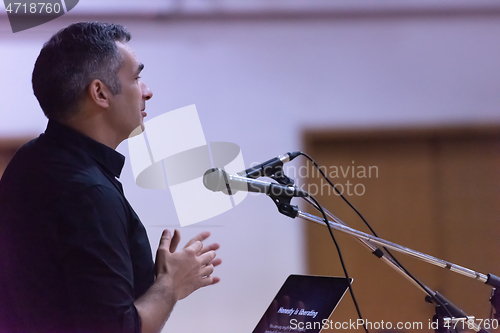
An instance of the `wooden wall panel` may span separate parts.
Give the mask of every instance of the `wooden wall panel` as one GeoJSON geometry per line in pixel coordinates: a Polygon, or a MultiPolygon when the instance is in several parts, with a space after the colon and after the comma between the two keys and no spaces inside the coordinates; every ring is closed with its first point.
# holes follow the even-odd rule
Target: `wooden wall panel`
{"type": "MultiPolygon", "coordinates": [[[[443,139],[438,144],[439,154],[438,154],[440,201],[439,219],[443,243],[441,257],[452,262],[469,267],[479,272],[500,275],[500,141],[482,137],[443,139]]],[[[451,273],[446,272],[438,288],[446,294],[453,295],[453,300],[465,310],[475,314],[482,319],[488,314],[489,308],[477,303],[489,292],[488,288],[451,273]]]]}
{"type": "MultiPolygon", "coordinates": [[[[358,192],[344,193],[354,206],[358,208],[381,237],[419,251],[486,273],[500,274],[499,224],[500,176],[500,128],[476,128],[340,132],[322,132],[308,131],[305,135],[305,150],[320,164],[331,170],[355,166],[356,171],[376,165],[379,175],[363,178],[355,172],[332,179],[334,183],[358,185],[358,192]]],[[[354,279],[353,287],[364,318],[371,321],[421,322],[425,331],[429,331],[428,324],[435,308],[424,302],[425,295],[413,285],[374,256],[352,237],[336,232],[349,273],[354,279]]],[[[488,301],[490,288],[468,278],[396,253],[396,257],[416,276],[428,286],[441,292],[465,310],[479,318],[485,318],[490,314],[488,301]]],[[[326,227],[306,222],[309,274],[343,276],[333,243],[329,237],[326,227]]],[[[368,232],[360,220],[337,195],[329,195],[325,186],[316,196],[323,205],[352,227],[368,232]]],[[[357,315],[349,295],[345,297],[331,319],[335,321],[355,320],[357,315]]],[[[311,169],[308,187],[313,192],[322,182],[311,169]]]]}

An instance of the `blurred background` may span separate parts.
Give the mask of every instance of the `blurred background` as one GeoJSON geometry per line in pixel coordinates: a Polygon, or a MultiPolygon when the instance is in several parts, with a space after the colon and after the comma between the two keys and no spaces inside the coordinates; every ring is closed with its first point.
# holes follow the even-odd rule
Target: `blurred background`
{"type": "MultiPolygon", "coordinates": [[[[155,94],[147,104],[148,119],[187,105],[196,104],[207,142],[233,142],[240,146],[247,167],[289,151],[304,150],[328,169],[334,183],[342,184],[347,198],[361,211],[383,238],[484,273],[500,274],[500,204],[500,2],[493,0],[323,0],[81,0],[71,12],[46,24],[13,34],[4,8],[0,10],[0,60],[3,78],[0,82],[0,174],[18,145],[43,133],[47,122],[31,90],[31,72],[41,47],[55,32],[74,22],[95,20],[124,24],[133,35],[130,44],[146,67],[140,76],[155,94]],[[371,175],[358,172],[373,166],[371,175]]],[[[183,243],[204,229],[212,231],[212,240],[221,244],[218,255],[224,261],[214,274],[222,278],[218,285],[202,289],[178,303],[163,332],[185,333],[226,333],[251,332],[289,274],[343,275],[338,258],[325,229],[302,220],[281,216],[269,197],[253,195],[227,213],[181,230],[183,243]]],[[[363,315],[370,321],[421,321],[425,330],[435,308],[424,302],[424,294],[383,264],[351,238],[338,235],[363,315]]],[[[488,318],[490,288],[470,279],[405,258],[413,273],[478,318],[488,318]]],[[[121,177],[128,199],[145,224],[154,252],[163,228],[180,228],[169,190],[147,190],[136,186],[128,160],[121,177]]],[[[317,197],[335,214],[353,227],[363,228],[358,219],[320,180],[303,158],[298,158],[288,165],[288,170],[301,186],[317,185],[317,197]]],[[[346,296],[332,318],[339,322],[357,319],[350,297],[346,296]]],[[[117,148],[128,157],[127,141],[117,148]]]]}

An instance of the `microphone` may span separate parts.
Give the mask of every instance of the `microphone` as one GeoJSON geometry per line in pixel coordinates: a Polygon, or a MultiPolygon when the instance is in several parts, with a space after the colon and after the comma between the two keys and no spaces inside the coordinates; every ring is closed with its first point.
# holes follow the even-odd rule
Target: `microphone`
{"type": "Polygon", "coordinates": [[[286,163],[291,161],[302,153],[299,151],[295,151],[293,152],[289,152],[283,155],[280,155],[262,163],[258,165],[237,173],[238,176],[255,179],[263,176],[270,177],[274,174],[280,172],[282,173],[282,166],[286,163]]]}
{"type": "Polygon", "coordinates": [[[221,191],[226,194],[231,195],[235,194],[238,191],[264,193],[269,196],[280,197],[280,196],[293,197],[306,197],[310,195],[307,192],[291,186],[287,186],[275,183],[261,181],[236,175],[229,174],[225,171],[218,168],[214,168],[206,171],[203,177],[203,182],[206,188],[214,192],[218,192],[221,191]]]}

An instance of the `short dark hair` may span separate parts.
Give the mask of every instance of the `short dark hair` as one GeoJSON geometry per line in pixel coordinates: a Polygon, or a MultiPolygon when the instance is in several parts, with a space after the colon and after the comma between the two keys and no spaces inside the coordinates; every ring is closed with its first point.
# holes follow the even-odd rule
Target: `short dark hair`
{"type": "Polygon", "coordinates": [[[94,79],[99,79],[110,89],[113,94],[120,94],[121,88],[117,74],[124,60],[116,45],[116,41],[124,43],[130,41],[131,35],[123,26],[114,24],[95,22],[79,22],[71,25],[57,32],[49,41],[45,43],[36,61],[32,76],[32,84],[34,93],[46,117],[50,119],[64,119],[76,112],[79,103],[85,91],[94,79]]]}

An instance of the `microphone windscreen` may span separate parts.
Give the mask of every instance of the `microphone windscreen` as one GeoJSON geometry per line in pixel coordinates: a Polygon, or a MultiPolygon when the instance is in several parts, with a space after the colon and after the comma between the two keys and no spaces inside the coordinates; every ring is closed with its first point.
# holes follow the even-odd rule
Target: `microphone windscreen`
{"type": "Polygon", "coordinates": [[[218,168],[213,168],[206,171],[203,177],[203,182],[205,187],[210,190],[216,192],[222,191],[227,189],[226,183],[224,175],[225,171],[218,168]]]}

